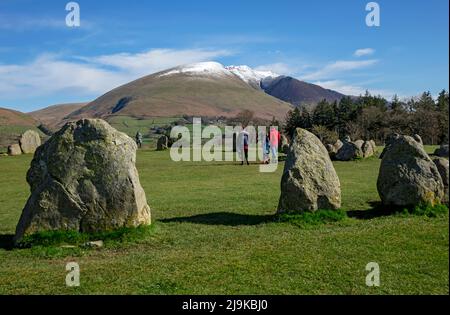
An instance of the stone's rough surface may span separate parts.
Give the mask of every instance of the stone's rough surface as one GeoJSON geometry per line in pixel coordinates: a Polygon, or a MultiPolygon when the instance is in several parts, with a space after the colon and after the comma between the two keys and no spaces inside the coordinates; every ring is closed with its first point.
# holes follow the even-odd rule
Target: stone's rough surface
{"type": "Polygon", "coordinates": [[[434,162],[440,174],[444,184],[444,193],[445,197],[444,198],[444,202],[448,204],[449,202],[449,160],[445,158],[441,157],[438,157],[433,159],[434,162]]]}
{"type": "Polygon", "coordinates": [[[374,155],[374,149],[372,143],[369,141],[365,141],[362,146],[363,157],[366,158],[370,157],[374,155]]]}
{"type": "Polygon", "coordinates": [[[423,146],[411,137],[407,136],[398,136],[389,143],[389,149],[385,151],[383,159],[381,163],[377,184],[378,191],[382,201],[385,205],[404,206],[414,206],[426,203],[433,204],[441,202],[444,196],[444,187],[443,182],[436,166],[424,150],[423,146]]]}
{"type": "Polygon", "coordinates": [[[363,157],[363,153],[362,149],[352,142],[350,142],[344,141],[343,145],[336,154],[335,156],[336,160],[343,161],[349,161],[357,158],[361,158],[363,157]]]}
{"type": "Polygon", "coordinates": [[[19,141],[21,149],[22,149],[23,153],[28,154],[34,153],[36,150],[41,144],[41,139],[39,135],[36,131],[31,130],[27,130],[24,134],[23,133],[19,141]]]}
{"type": "Polygon", "coordinates": [[[303,129],[298,128],[293,138],[287,158],[281,182],[281,194],[278,207],[278,213],[295,213],[307,211],[312,212],[321,209],[327,209],[331,210],[340,208],[341,204],[341,197],[340,182],[326,149],[319,139],[311,133],[303,129]]]}
{"type": "Polygon", "coordinates": [[[374,153],[374,155],[377,151],[377,147],[376,144],[374,140],[371,140],[369,141],[372,147],[372,149],[374,153]]]}
{"type": "Polygon", "coordinates": [[[423,145],[423,142],[421,136],[417,134],[414,134],[413,136],[414,140],[422,145],[423,145]]]}
{"type": "Polygon", "coordinates": [[[167,150],[169,147],[169,140],[167,136],[163,135],[158,139],[157,146],[157,150],[160,151],[167,150]]]}
{"type": "Polygon", "coordinates": [[[449,145],[441,145],[440,148],[436,149],[434,153],[434,155],[441,157],[449,157],[449,145]]]}
{"type": "Polygon", "coordinates": [[[400,135],[396,133],[395,133],[388,135],[385,141],[385,147],[379,157],[381,159],[383,159],[384,156],[389,149],[391,144],[395,141],[400,137],[400,135]]]}
{"type": "Polygon", "coordinates": [[[362,147],[364,143],[364,141],[362,140],[357,140],[353,142],[359,149],[362,149],[362,147]]]}
{"type": "Polygon", "coordinates": [[[26,204],[16,229],[15,242],[19,241],[25,235],[47,230],[67,230],[85,232],[107,231],[123,227],[134,227],[151,223],[150,209],[147,203],[145,193],[141,186],[135,164],[137,147],[135,142],[125,134],[117,131],[104,121],[96,119],[84,119],[74,123],[67,124],[36,151],[27,175],[27,180],[31,188],[31,195],[26,204]]]}
{"type": "Polygon", "coordinates": [[[21,155],[22,153],[22,151],[19,144],[13,144],[9,146],[8,147],[8,155],[13,156],[21,155]]]}

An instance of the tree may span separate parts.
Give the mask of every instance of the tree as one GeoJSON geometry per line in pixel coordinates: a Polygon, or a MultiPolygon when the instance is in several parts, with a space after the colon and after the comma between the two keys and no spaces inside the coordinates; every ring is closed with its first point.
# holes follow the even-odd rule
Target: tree
{"type": "Polygon", "coordinates": [[[334,144],[339,139],[338,134],[334,131],[330,130],[326,127],[321,125],[314,125],[310,131],[320,139],[322,143],[327,144],[334,144]]]}
{"type": "Polygon", "coordinates": [[[436,109],[436,105],[430,92],[428,91],[429,92],[424,92],[418,100],[417,109],[430,110],[432,110],[431,111],[436,109]]]}
{"type": "Polygon", "coordinates": [[[439,144],[449,144],[449,94],[446,90],[442,90],[439,95],[437,101],[437,108],[439,125],[440,133],[438,137],[439,144]]]}
{"type": "Polygon", "coordinates": [[[254,112],[249,110],[243,110],[236,115],[236,121],[237,121],[242,124],[243,129],[244,128],[248,126],[252,120],[254,116],[254,112]]]}
{"type": "Polygon", "coordinates": [[[333,106],[324,99],[318,103],[313,112],[312,119],[313,126],[314,125],[319,125],[324,126],[330,129],[333,129],[335,125],[336,121],[334,113],[333,106]]]}
{"type": "Polygon", "coordinates": [[[295,109],[288,112],[284,128],[285,133],[291,137],[293,136],[296,129],[297,128],[301,128],[309,130],[312,126],[311,122],[311,118],[309,112],[303,107],[296,107],[295,109]]]}
{"type": "Polygon", "coordinates": [[[355,105],[350,97],[346,96],[341,99],[339,103],[337,117],[337,127],[339,135],[342,139],[346,134],[346,126],[348,122],[352,120],[355,116],[355,105]]]}

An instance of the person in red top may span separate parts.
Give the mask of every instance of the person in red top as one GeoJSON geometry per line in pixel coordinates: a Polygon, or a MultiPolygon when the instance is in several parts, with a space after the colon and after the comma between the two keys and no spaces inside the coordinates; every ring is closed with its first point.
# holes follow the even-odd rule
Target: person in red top
{"type": "Polygon", "coordinates": [[[281,135],[275,127],[271,127],[270,132],[270,147],[272,154],[272,163],[276,163],[278,160],[278,146],[281,140],[281,135]]]}

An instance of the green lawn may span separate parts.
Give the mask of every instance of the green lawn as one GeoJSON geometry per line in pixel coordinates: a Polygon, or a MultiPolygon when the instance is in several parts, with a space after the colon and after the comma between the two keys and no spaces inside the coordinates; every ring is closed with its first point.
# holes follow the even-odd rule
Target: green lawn
{"type": "MultiPolygon", "coordinates": [[[[350,217],[340,222],[300,228],[290,223],[274,222],[272,216],[276,211],[282,164],[276,173],[259,173],[256,165],[242,166],[227,162],[205,163],[175,163],[170,161],[168,152],[147,151],[139,151],[137,166],[151,208],[155,224],[155,232],[138,242],[107,246],[100,250],[88,250],[53,248],[39,248],[15,250],[0,249],[0,294],[239,294],[449,294],[449,229],[448,216],[431,218],[408,215],[380,215],[377,209],[379,199],[376,189],[376,182],[380,161],[376,158],[353,162],[336,162],[335,166],[341,181],[343,205],[350,217]],[[78,262],[81,269],[81,286],[76,288],[65,287],[65,264],[70,261],[78,262]],[[381,286],[369,288],[365,284],[365,265],[370,262],[378,262],[381,270],[381,286]]],[[[0,157],[0,244],[5,245],[13,232],[30,190],[24,178],[32,156],[0,157]]]]}

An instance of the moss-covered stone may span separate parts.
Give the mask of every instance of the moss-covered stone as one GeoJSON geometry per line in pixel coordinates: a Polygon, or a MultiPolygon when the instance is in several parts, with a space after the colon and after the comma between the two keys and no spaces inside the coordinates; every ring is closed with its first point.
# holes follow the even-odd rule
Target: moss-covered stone
{"type": "Polygon", "coordinates": [[[62,230],[78,231],[85,233],[108,231],[123,227],[133,227],[151,223],[150,209],[147,203],[145,193],[140,184],[138,173],[135,166],[137,148],[135,142],[126,135],[114,129],[103,120],[95,119],[84,119],[74,123],[69,123],[51,137],[45,144],[38,148],[27,174],[27,180],[31,188],[31,193],[16,229],[16,243],[25,235],[43,231],[62,230]]]}

